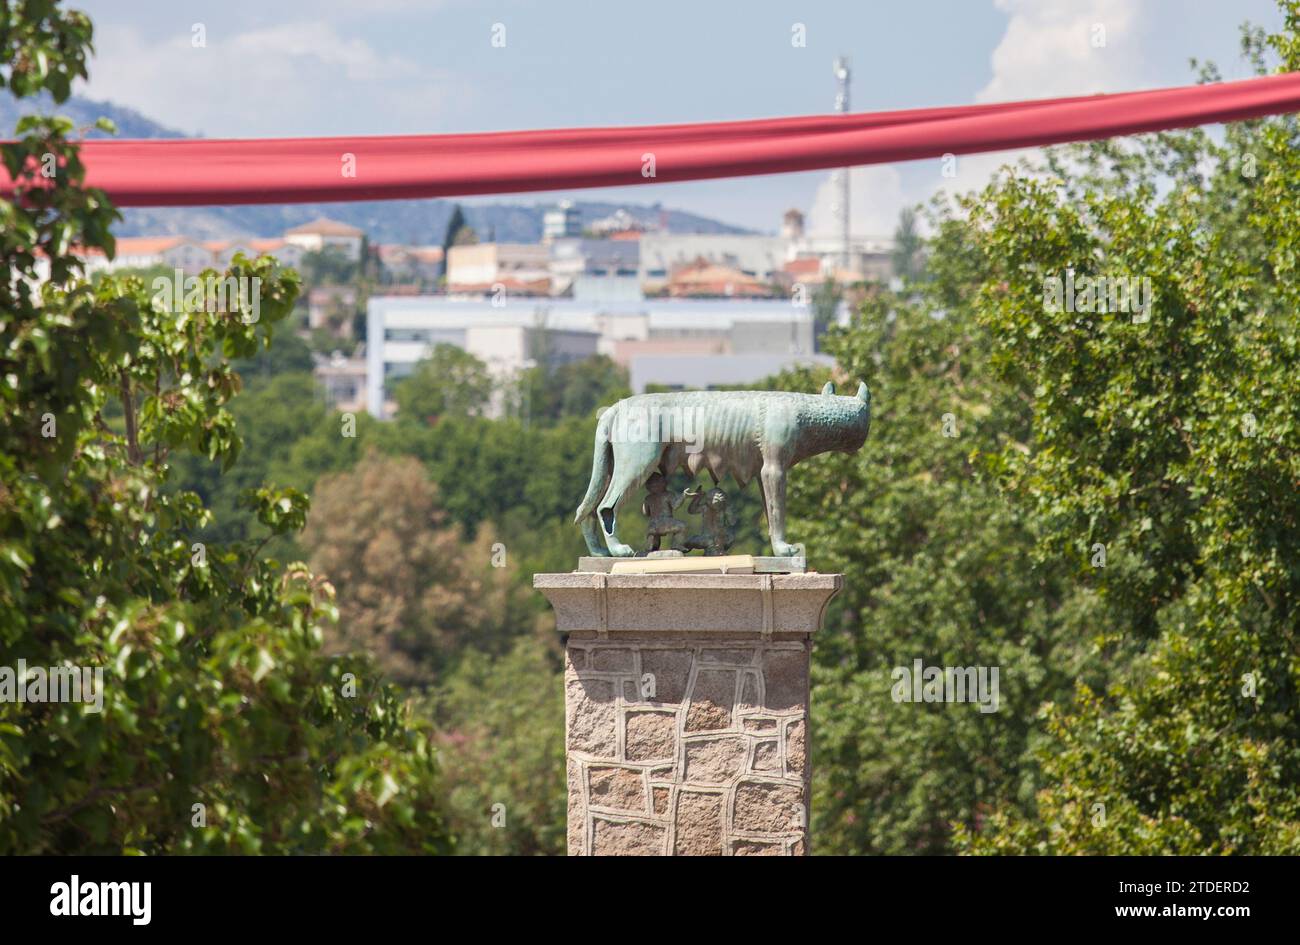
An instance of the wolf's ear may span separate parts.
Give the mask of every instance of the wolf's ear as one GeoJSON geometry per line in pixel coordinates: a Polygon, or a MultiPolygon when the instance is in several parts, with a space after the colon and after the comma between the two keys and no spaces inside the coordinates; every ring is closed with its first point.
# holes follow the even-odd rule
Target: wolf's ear
{"type": "Polygon", "coordinates": [[[821,394],[825,396],[828,395],[833,395],[835,392],[835,387],[833,381],[828,381],[822,389],[821,394]]]}
{"type": "Polygon", "coordinates": [[[864,403],[869,404],[870,402],[870,393],[864,381],[860,383],[857,394],[857,398],[864,403]]]}

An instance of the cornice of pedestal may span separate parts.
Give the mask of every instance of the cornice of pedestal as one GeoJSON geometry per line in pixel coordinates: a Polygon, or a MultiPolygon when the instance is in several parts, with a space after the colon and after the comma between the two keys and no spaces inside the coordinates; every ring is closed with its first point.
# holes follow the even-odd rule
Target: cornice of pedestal
{"type": "Polygon", "coordinates": [[[843,585],[842,575],[817,573],[791,574],[642,574],[614,575],[586,572],[535,574],[533,585],[545,595],[555,611],[559,632],[594,632],[598,634],[653,633],[760,634],[811,634],[820,629],[827,603],[843,585]]]}

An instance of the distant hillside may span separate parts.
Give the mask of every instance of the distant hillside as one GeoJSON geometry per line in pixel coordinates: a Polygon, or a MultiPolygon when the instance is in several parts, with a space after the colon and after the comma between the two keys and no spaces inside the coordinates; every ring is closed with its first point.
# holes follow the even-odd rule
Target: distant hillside
{"type": "MultiPolygon", "coordinates": [[[[206,239],[241,236],[274,237],[290,227],[324,215],[364,229],[372,241],[440,245],[455,202],[437,199],[344,203],[180,208],[128,208],[123,211],[124,221],[115,231],[120,235],[187,234],[206,239]]],[[[536,242],[541,238],[543,213],[551,203],[495,203],[491,204],[461,205],[469,222],[483,241],[492,236],[504,242],[536,242]]],[[[664,210],[669,231],[684,233],[743,233],[749,231],[680,210],[664,210]]],[[[658,225],[660,214],[658,206],[575,201],[585,223],[597,220],[621,207],[641,222],[658,225]]]]}
{"type": "MultiPolygon", "coordinates": [[[[185,234],[204,239],[277,236],[288,228],[324,215],[364,229],[372,241],[424,244],[440,244],[455,201],[434,199],[345,203],[176,208],[124,208],[123,221],[114,231],[119,235],[185,234]]],[[[534,201],[527,203],[486,203],[462,204],[468,221],[483,240],[491,236],[506,242],[536,242],[541,238],[543,213],[550,203],[534,201]]],[[[612,203],[596,200],[574,202],[588,224],[622,208],[640,222],[657,227],[663,217],[669,231],[677,233],[743,233],[751,231],[684,211],[662,208],[657,204],[612,203]]],[[[178,138],[186,136],[149,119],[134,109],[75,96],[55,110],[89,130],[90,137],[105,137],[91,127],[98,116],[112,119],[123,138],[178,138]]],[[[0,101],[0,128],[10,135],[18,116],[38,109],[2,97],[0,101]]],[[[51,108],[47,99],[41,110],[51,108]]]]}
{"type": "Polygon", "coordinates": [[[153,121],[134,109],[105,101],[96,101],[73,95],[64,105],[54,106],[51,99],[46,95],[20,103],[9,96],[0,97],[0,128],[5,136],[12,135],[16,122],[22,115],[40,112],[51,112],[71,118],[81,128],[86,129],[88,137],[111,137],[93,128],[94,122],[101,117],[107,117],[116,124],[119,138],[177,138],[186,137],[182,133],[153,121]]]}

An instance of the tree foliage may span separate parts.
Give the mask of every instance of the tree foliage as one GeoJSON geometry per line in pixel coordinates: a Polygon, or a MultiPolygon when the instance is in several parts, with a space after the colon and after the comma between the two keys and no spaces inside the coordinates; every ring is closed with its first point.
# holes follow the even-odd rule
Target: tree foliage
{"type": "MultiPolygon", "coordinates": [[[[873,393],[873,428],[865,449],[854,455],[826,455],[801,466],[790,482],[791,533],[807,545],[811,567],[845,574],[845,584],[813,646],[813,701],[815,709],[813,832],[821,852],[891,854],[948,852],[953,823],[975,823],[990,802],[1026,800],[1034,783],[1033,716],[1041,701],[1068,693],[1076,675],[1091,668],[1076,642],[1088,600],[1059,607],[1064,591],[1052,567],[1025,568],[1034,539],[1018,511],[972,463],[972,455],[1027,433],[1027,418],[1015,391],[988,370],[989,344],[969,305],[957,305],[934,317],[941,298],[968,295],[969,275],[959,264],[967,235],[954,223],[934,249],[936,264],[918,298],[873,293],[846,331],[833,332],[826,341],[848,385],[865,379],[873,393]],[[893,667],[912,667],[918,658],[927,666],[1002,666],[998,711],[984,714],[974,705],[898,703],[891,698],[893,667]]],[[[814,390],[824,378],[798,373],[780,379],[788,389],[814,390]]]]}
{"type": "Polygon", "coordinates": [[[327,576],[338,592],[339,626],[329,634],[332,649],[342,652],[365,651],[374,655],[382,671],[406,685],[430,683],[453,654],[469,646],[488,653],[500,649],[510,630],[525,622],[528,606],[520,601],[506,548],[497,542],[489,525],[481,528],[474,541],[467,541],[461,527],[449,521],[438,500],[438,491],[419,462],[409,457],[387,458],[374,453],[351,470],[321,478],[313,497],[313,513],[303,540],[312,550],[311,568],[327,576]]]}
{"type": "Polygon", "coordinates": [[[517,384],[513,412],[532,423],[553,424],[567,417],[594,418],[600,408],[606,407],[631,394],[627,371],[603,354],[557,365],[544,362],[522,372],[517,384]]]}
{"type": "Polygon", "coordinates": [[[491,401],[496,385],[486,366],[475,356],[454,345],[441,343],[434,346],[428,357],[419,362],[412,373],[397,383],[394,394],[400,416],[404,419],[432,426],[447,416],[471,416],[481,414],[491,401]]]}
{"type": "MultiPolygon", "coordinates": [[[[1288,116],[1230,126],[1221,145],[1200,131],[1144,139],[1139,149],[1097,146],[1069,153],[1086,171],[1066,181],[1003,180],[983,197],[973,219],[991,272],[980,299],[981,319],[997,342],[995,367],[1027,392],[1035,430],[1027,451],[1000,450],[985,458],[988,466],[1042,524],[1038,553],[1071,559],[1078,582],[1094,585],[1107,607],[1096,645],[1108,649],[1141,641],[1141,650],[1105,690],[1080,684],[1074,699],[1045,706],[1044,782],[1033,816],[1003,809],[986,830],[964,834],[963,845],[978,852],[1172,853],[1294,853],[1300,850],[1300,718],[1296,711],[1300,663],[1295,634],[1300,577],[1295,551],[1300,533],[1300,332],[1295,321],[1300,126],[1288,116]],[[1045,274],[1069,266],[1081,274],[1130,273],[1152,280],[1154,303],[1145,322],[1122,312],[1047,312],[1031,289],[1045,274]],[[1097,542],[1108,547],[1105,569],[1083,568],[1081,546],[1097,542]]],[[[1247,31],[1245,47],[1258,62],[1271,49],[1285,70],[1300,68],[1300,8],[1286,2],[1286,33],[1267,38],[1247,31]]]]}
{"type": "Polygon", "coordinates": [[[453,209],[446,228],[442,244],[443,256],[443,270],[445,275],[449,252],[452,246],[477,243],[477,239],[472,228],[468,226],[466,218],[461,206],[456,204],[453,209]]]}
{"type": "MultiPolygon", "coordinates": [[[[868,447],[856,457],[825,458],[792,480],[791,509],[819,568],[845,571],[846,586],[814,651],[815,759],[814,831],[822,850],[836,852],[1105,853],[1293,853],[1300,849],[1300,754],[1295,627],[1300,483],[1295,265],[1300,176],[1296,120],[1288,116],[1228,126],[1222,143],[1200,129],[1056,149],[1042,169],[1005,171],[986,191],[934,209],[924,271],[903,298],[880,292],[828,345],[846,376],[867,378],[878,406],[868,447]],[[894,703],[888,669],[920,657],[928,665],[999,666],[1003,707],[986,715],[967,705],[894,703]],[[1056,303],[1051,279],[1149,279],[1149,311],[1056,303]]],[[[1271,50],[1285,70],[1300,68],[1300,13],[1288,2],[1286,32],[1270,37],[1246,30],[1244,49],[1261,70],[1271,50]]]]}
{"type": "Polygon", "coordinates": [[[906,207],[899,213],[899,221],[893,236],[893,247],[891,258],[895,275],[906,283],[910,283],[920,276],[924,270],[924,261],[922,257],[925,243],[917,225],[917,213],[915,208],[906,207]]]}
{"type": "MultiPolygon", "coordinates": [[[[298,564],[282,567],[247,543],[204,544],[195,540],[210,516],[195,493],[167,488],[169,464],[176,455],[199,454],[230,469],[242,444],[229,406],[242,384],[231,360],[251,357],[288,315],[298,293],[297,277],[269,260],[236,258],[228,274],[241,288],[234,299],[217,294],[209,271],[201,304],[167,311],[138,277],[85,280],[72,246],[112,250],[113,209],[103,194],[87,187],[67,120],[30,117],[19,122],[18,141],[1,145],[6,168],[20,181],[13,201],[0,202],[0,253],[11,278],[0,286],[0,664],[103,670],[103,708],[79,702],[0,702],[0,851],[33,853],[302,852],[439,851],[449,849],[433,746],[365,659],[321,656],[322,628],[334,615],[331,589],[298,564]],[[53,179],[38,173],[45,153],[58,157],[53,179]],[[37,259],[48,262],[48,280],[38,278],[37,259]],[[250,318],[256,292],[261,330],[250,318]]],[[[0,47],[6,57],[5,84],[19,97],[46,90],[63,102],[72,77],[83,76],[92,32],[84,16],[38,0],[0,5],[0,47]]],[[[279,535],[301,526],[307,506],[301,493],[261,486],[243,498],[264,528],[279,535]]]]}
{"type": "Polygon", "coordinates": [[[497,658],[471,649],[431,696],[430,712],[438,727],[437,746],[446,763],[448,818],[460,852],[468,854],[562,855],[565,849],[567,792],[564,743],[564,697],[558,638],[551,631],[549,644],[537,636],[518,637],[507,653],[497,658]]]}

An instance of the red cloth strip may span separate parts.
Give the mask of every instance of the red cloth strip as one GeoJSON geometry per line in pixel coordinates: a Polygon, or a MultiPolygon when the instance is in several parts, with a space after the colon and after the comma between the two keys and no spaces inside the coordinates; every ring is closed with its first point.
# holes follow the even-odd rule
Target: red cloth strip
{"type": "MultiPolygon", "coordinates": [[[[901,111],[689,124],[446,135],[276,139],[90,140],[80,146],[89,186],[102,188],[118,206],[166,206],[317,202],[441,197],[621,186],[794,172],[1023,148],[1218,123],[1300,111],[1300,72],[1233,82],[1109,95],[901,111]],[[654,154],[654,177],[643,174],[647,154],[654,154]],[[350,154],[356,176],[344,176],[350,154]]],[[[12,195],[13,183],[0,168],[0,195],[12,195]]]]}

